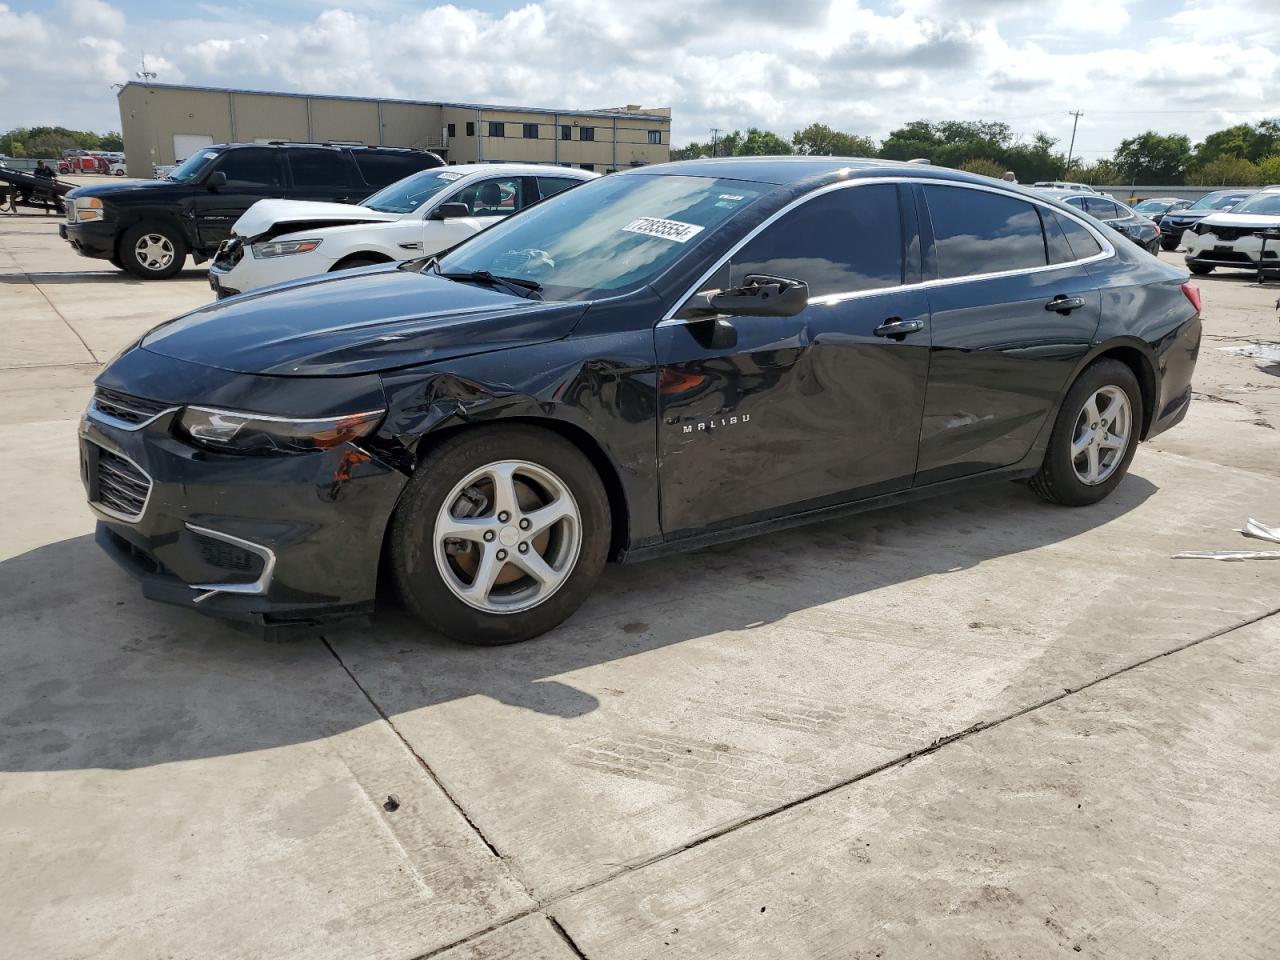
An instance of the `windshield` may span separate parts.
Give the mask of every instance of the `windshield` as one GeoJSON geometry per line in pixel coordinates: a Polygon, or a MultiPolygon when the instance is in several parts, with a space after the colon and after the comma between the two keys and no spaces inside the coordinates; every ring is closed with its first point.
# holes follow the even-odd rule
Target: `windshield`
{"type": "Polygon", "coordinates": [[[391,213],[410,213],[415,211],[431,198],[464,177],[462,173],[444,170],[431,170],[415,174],[393,183],[366,199],[362,205],[374,210],[391,213]]]}
{"type": "Polygon", "coordinates": [[[1173,205],[1173,201],[1148,199],[1136,205],[1135,210],[1142,213],[1161,213],[1169,209],[1173,205]]]}
{"type": "Polygon", "coordinates": [[[1255,214],[1275,216],[1280,215],[1280,192],[1272,193],[1258,193],[1231,209],[1233,214],[1255,214]]]}
{"type": "Polygon", "coordinates": [[[1192,210],[1221,210],[1227,207],[1237,204],[1248,196],[1247,194],[1217,192],[1206,195],[1198,200],[1187,209],[1192,210]]]}
{"type": "Polygon", "coordinates": [[[198,178],[203,171],[220,155],[220,151],[204,149],[198,152],[183,162],[167,175],[166,179],[182,182],[191,182],[198,178]]]}
{"type": "Polygon", "coordinates": [[[439,262],[442,273],[484,272],[542,284],[547,299],[574,300],[614,294],[647,283],[695,247],[699,239],[746,207],[772,187],[736,180],[686,176],[627,174],[601,178],[560,194],[475,236],[439,262]]]}

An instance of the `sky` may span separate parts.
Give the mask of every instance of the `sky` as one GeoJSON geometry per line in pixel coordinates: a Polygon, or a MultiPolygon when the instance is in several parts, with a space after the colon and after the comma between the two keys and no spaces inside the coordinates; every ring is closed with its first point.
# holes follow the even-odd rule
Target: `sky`
{"type": "Polygon", "coordinates": [[[481,0],[436,6],[395,0],[290,0],[157,3],[151,0],[0,0],[0,129],[49,123],[103,132],[121,127],[112,84],[134,77],[143,54],[160,81],[284,91],[575,108],[633,105],[672,106],[674,145],[709,139],[709,130],[760,126],[787,136],[815,121],[878,139],[909,120],[1004,120],[1026,138],[1041,130],[1068,146],[1073,110],[1082,110],[1075,150],[1087,160],[1107,156],[1122,138],[1150,129],[1199,137],[1222,126],[1280,115],[1280,0],[811,0],[536,0],[520,4],[481,0]]]}

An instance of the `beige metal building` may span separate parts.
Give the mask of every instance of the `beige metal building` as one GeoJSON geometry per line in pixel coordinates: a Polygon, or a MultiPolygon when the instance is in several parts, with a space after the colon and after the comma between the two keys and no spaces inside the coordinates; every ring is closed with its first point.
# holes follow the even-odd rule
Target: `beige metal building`
{"type": "Polygon", "coordinates": [[[117,93],[129,176],[151,177],[154,164],[173,164],[207,144],[256,141],[343,142],[410,147],[437,152],[450,163],[509,161],[551,163],[605,172],[669,160],[671,108],[642,108],[633,104],[622,108],[574,110],[281,93],[165,84],[129,82],[117,93]]]}

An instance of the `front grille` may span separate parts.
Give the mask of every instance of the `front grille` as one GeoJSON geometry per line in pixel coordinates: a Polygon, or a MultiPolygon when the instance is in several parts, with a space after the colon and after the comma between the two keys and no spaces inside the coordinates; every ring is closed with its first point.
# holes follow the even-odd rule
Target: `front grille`
{"type": "Polygon", "coordinates": [[[239,237],[233,237],[222,242],[219,247],[214,259],[214,264],[222,269],[229,270],[235,267],[244,256],[244,240],[239,237]]]}
{"type": "Polygon", "coordinates": [[[137,520],[142,514],[151,489],[151,479],[139,468],[129,460],[101,447],[96,447],[96,480],[90,488],[97,490],[93,502],[129,521],[137,520]]]}
{"type": "Polygon", "coordinates": [[[1214,226],[1209,228],[1205,231],[1215,235],[1219,240],[1228,241],[1234,241],[1253,234],[1257,232],[1256,228],[1244,228],[1221,226],[1214,226]]]}
{"type": "Polygon", "coordinates": [[[250,583],[260,574],[263,566],[262,557],[235,545],[200,534],[194,535],[203,560],[210,565],[222,569],[248,574],[250,583]]]}
{"type": "Polygon", "coordinates": [[[110,417],[131,424],[144,424],[172,405],[141,398],[98,386],[95,392],[94,405],[97,410],[110,417]]]}

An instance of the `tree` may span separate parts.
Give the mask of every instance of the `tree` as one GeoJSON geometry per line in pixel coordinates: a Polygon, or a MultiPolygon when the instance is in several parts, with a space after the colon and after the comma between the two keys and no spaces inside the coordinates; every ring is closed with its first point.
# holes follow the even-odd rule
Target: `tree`
{"type": "Polygon", "coordinates": [[[735,151],[735,155],[742,156],[761,156],[788,155],[793,153],[791,145],[773,132],[752,127],[747,130],[745,137],[735,151]]]}
{"type": "Polygon", "coordinates": [[[124,148],[122,135],[116,131],[111,131],[100,136],[99,148],[105,151],[116,152],[121,152],[124,148]]]}
{"type": "Polygon", "coordinates": [[[1148,131],[1137,136],[1122,141],[1114,152],[1112,161],[1126,183],[1141,183],[1179,184],[1183,182],[1192,157],[1190,139],[1185,135],[1162,135],[1154,131],[1148,131]]]}
{"type": "Polygon", "coordinates": [[[869,138],[854,134],[839,132],[822,123],[813,123],[808,127],[793,134],[792,141],[796,153],[803,155],[826,156],[873,157],[877,155],[877,148],[875,142],[869,138]]]}
{"type": "Polygon", "coordinates": [[[1234,185],[1255,185],[1263,181],[1258,165],[1245,158],[1233,156],[1224,156],[1197,167],[1188,174],[1188,182],[1198,185],[1219,186],[1234,185]]]}
{"type": "Polygon", "coordinates": [[[1103,159],[1086,165],[1074,166],[1068,173],[1072,179],[1081,182],[1091,185],[1116,184],[1121,180],[1119,172],[1109,160],[1103,159]]]}
{"type": "Polygon", "coordinates": [[[1258,163],[1259,183],[1266,185],[1280,184],[1280,153],[1263,159],[1258,163]]]}
{"type": "Polygon", "coordinates": [[[964,171],[997,179],[1002,178],[1007,170],[1004,166],[986,158],[980,158],[967,161],[959,168],[964,171]]]}
{"type": "Polygon", "coordinates": [[[1238,124],[1210,134],[1196,147],[1195,159],[1198,167],[1223,158],[1240,158],[1256,163],[1265,157],[1280,152],[1280,119],[1263,120],[1258,125],[1238,124]]]}

